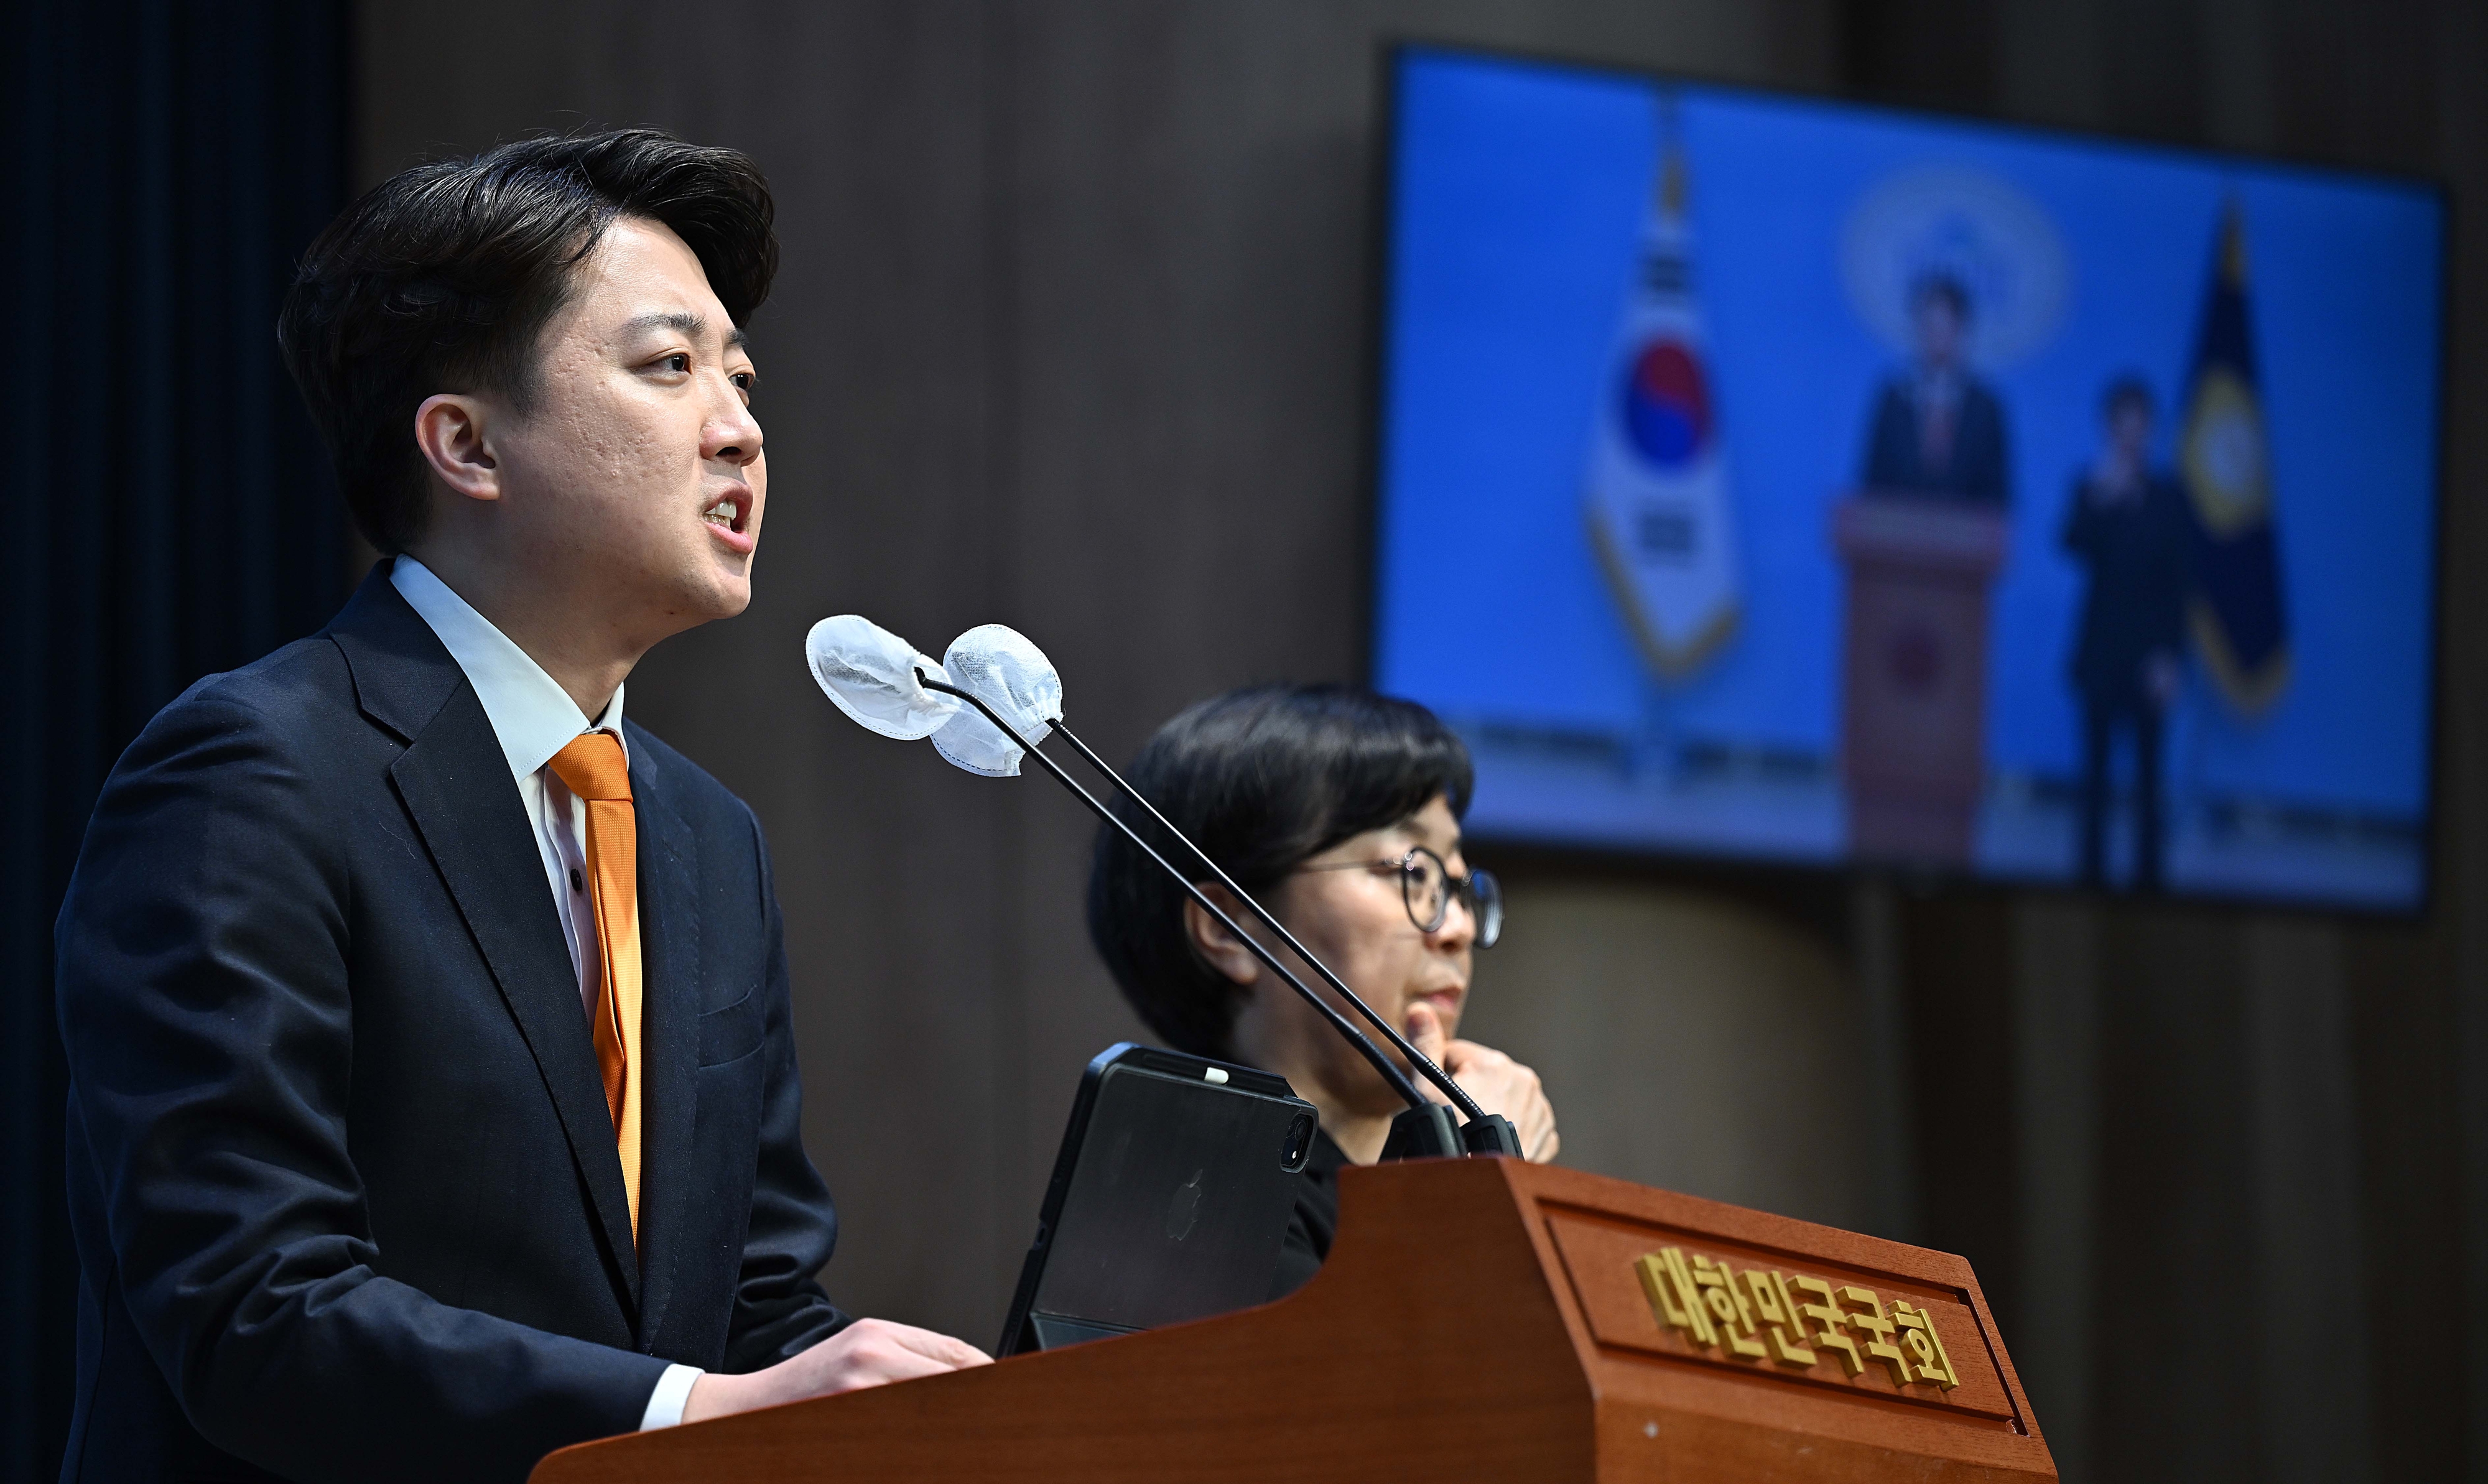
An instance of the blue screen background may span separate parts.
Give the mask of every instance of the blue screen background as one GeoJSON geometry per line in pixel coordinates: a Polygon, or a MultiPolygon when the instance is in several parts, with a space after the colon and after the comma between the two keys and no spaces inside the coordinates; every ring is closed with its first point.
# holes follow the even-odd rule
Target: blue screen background
{"type": "MultiPolygon", "coordinates": [[[[2111,376],[2138,371],[2163,400],[2157,462],[2166,464],[2223,206],[2243,210],[2294,679],[2272,712],[2242,720],[2194,687],[2171,741],[2175,786],[2415,820],[2427,808],[2442,236],[2438,197],[2408,182],[1670,83],[1688,165],[1699,281],[1737,519],[1745,608],[1739,632],[1711,665],[1664,700],[1688,732],[1826,755],[1838,743],[1841,576],[1827,535],[1831,503],[1855,480],[1873,390],[1898,362],[1852,308],[1838,263],[1841,225],[1864,189],[1892,171],[1931,163],[1973,165],[2009,179],[2052,216],[2072,267],[2064,327],[2033,356],[1991,375],[2011,419],[2013,554],[1994,591],[1988,744],[1992,769],[2065,776],[2078,770],[2078,702],[2065,678],[2082,574],[2055,546],[2073,478],[2098,449],[2097,397],[2111,376]]],[[[1400,57],[1387,285],[1374,683],[1462,720],[1620,735],[1646,715],[1653,685],[1582,535],[1584,462],[1659,144],[1654,79],[1413,49],[1400,57]]]]}

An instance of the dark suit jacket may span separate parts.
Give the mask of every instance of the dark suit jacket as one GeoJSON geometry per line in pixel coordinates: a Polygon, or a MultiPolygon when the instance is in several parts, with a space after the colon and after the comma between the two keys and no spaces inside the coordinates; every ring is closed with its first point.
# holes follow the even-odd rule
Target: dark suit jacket
{"type": "Polygon", "coordinates": [[[2140,498],[2104,508],[2091,497],[2089,476],[2075,479],[2061,539],[2064,548],[2089,569],[2089,582],[2069,668],[2070,677],[2088,702],[2112,710],[2136,708],[2146,700],[2141,675],[2145,660],[2155,653],[2181,654],[2185,641],[2185,608],[2194,585],[2191,558],[2194,518],[2185,493],[2167,473],[2149,474],[2140,498]]]}
{"type": "Polygon", "coordinates": [[[2010,480],[2006,424],[2001,403],[1993,390],[1974,378],[1965,378],[1949,457],[1941,465],[1930,465],[1923,457],[1918,409],[1911,380],[1897,377],[1884,382],[1878,395],[1861,481],[1867,493],[1912,493],[1999,505],[2009,501],[2010,480]]]}
{"type": "Polygon", "coordinates": [[[113,770],[94,815],[56,930],[59,1012],[71,1071],[67,1172],[80,1274],[76,1410],[64,1480],[518,1480],[551,1448],[636,1428],[666,1361],[742,1372],[799,1352],[846,1322],[813,1280],[835,1240],[829,1193],[802,1149],[786,965],[766,848],[750,811],[714,780],[642,729],[629,726],[645,973],[642,1219],[636,1254],[614,1142],[576,977],[521,795],[475,693],[436,635],[388,582],[383,563],[325,632],[194,686],[156,716],[113,770]]]}

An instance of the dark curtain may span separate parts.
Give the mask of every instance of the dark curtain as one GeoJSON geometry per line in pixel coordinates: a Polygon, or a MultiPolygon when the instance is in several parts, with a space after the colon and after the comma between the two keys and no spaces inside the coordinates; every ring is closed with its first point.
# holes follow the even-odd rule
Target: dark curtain
{"type": "Polygon", "coordinates": [[[345,597],[347,529],[321,449],[275,352],[272,324],[296,257],[343,202],[348,167],[346,6],[339,4],[8,0],[0,61],[8,75],[4,253],[13,365],[3,397],[15,466],[0,544],[6,647],[0,650],[0,1479],[43,1480],[56,1473],[71,1409],[77,1283],[61,1195],[65,1075],[52,1014],[51,927],[97,790],[118,754],[153,714],[200,676],[236,666],[320,627],[345,597]]]}

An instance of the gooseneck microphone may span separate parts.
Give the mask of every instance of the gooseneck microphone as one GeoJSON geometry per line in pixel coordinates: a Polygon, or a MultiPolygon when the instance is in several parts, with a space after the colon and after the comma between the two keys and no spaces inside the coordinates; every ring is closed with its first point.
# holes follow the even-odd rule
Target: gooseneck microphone
{"type": "Polygon", "coordinates": [[[843,713],[879,734],[907,741],[930,736],[947,760],[968,770],[994,776],[1016,775],[1021,758],[1032,755],[1085,806],[1143,852],[1367,1059],[1408,1106],[1394,1121],[1381,1157],[1386,1160],[1475,1154],[1520,1155],[1516,1132],[1506,1117],[1486,1113],[1448,1074],[1410,1044],[1181,831],[1062,723],[1061,684],[1051,663],[1022,634],[991,624],[963,633],[940,662],[856,615],[822,620],[806,640],[813,675],[843,713]],[[1430,1101],[1367,1036],[1214,903],[1128,823],[1089,793],[1038,746],[1056,730],[1067,737],[1086,761],[1203,864],[1258,918],[1307,963],[1467,1116],[1467,1124],[1455,1123],[1451,1108],[1430,1101]]]}
{"type": "MultiPolygon", "coordinates": [[[[1351,1042],[1411,1108],[1434,1106],[1373,1043],[1276,959],[1129,826],[1038,748],[1027,742],[1015,728],[975,693],[918,672],[918,682],[928,690],[965,700],[1039,763],[1098,818],[1116,828],[1178,882],[1188,896],[1240,940],[1266,966],[1288,982],[1338,1032],[1351,1042]]],[[[1058,717],[1051,722],[1053,730],[1062,730],[1058,717]]]]}
{"type": "MultiPolygon", "coordinates": [[[[1085,804],[1142,850],[1260,960],[1293,988],[1374,1065],[1410,1106],[1394,1120],[1383,1157],[1399,1159],[1472,1153],[1519,1155],[1516,1129],[1503,1116],[1488,1114],[1452,1078],[1409,1042],[1180,830],[1070,730],[1062,719],[1059,680],[1047,664],[1045,692],[1053,714],[1040,716],[1047,729],[1066,737],[1083,757],[1215,875],[1221,883],[1310,966],[1420,1071],[1456,1104],[1468,1122],[1456,1125],[1443,1106],[1424,1098],[1371,1042],[1205,897],[1197,885],[1038,748],[1042,737],[1027,739],[976,691],[935,680],[918,666],[914,676],[922,688],[965,701],[1082,799],[1085,804]]],[[[1028,661],[1010,651],[989,657],[961,638],[948,657],[982,674],[1005,677],[1028,661]]],[[[970,634],[991,636],[1013,649],[1027,641],[1008,630],[988,626],[970,634]]]]}
{"type": "Polygon", "coordinates": [[[1470,1152],[1518,1154],[1516,1132],[1506,1118],[1486,1113],[1460,1085],[1369,1005],[1272,915],[1071,730],[1059,716],[1051,725],[1094,768],[1211,871],[1217,880],[1393,1044],[1426,1078],[1443,1091],[1468,1121],[1460,1129],[1470,1152]]]}
{"type": "MultiPolygon", "coordinates": [[[[1001,625],[974,628],[954,640],[945,661],[960,673],[940,675],[942,681],[966,687],[964,697],[983,710],[985,701],[1001,701],[1020,717],[1019,726],[1032,735],[1017,741],[1032,751],[1057,730],[1069,740],[1085,760],[1202,864],[1262,922],[1340,994],[1467,1118],[1478,1123],[1487,1116],[1458,1083],[1412,1045],[1202,851],[1064,724],[1062,686],[1051,662],[1022,635],[1001,625]]],[[[959,734],[956,747],[973,751],[981,729],[965,720],[935,733],[935,744],[961,766],[990,770],[953,754],[952,734],[959,734]]],[[[920,686],[928,679],[924,664],[915,665],[920,686]]],[[[1002,741],[998,734],[984,733],[987,747],[1002,741]]]]}

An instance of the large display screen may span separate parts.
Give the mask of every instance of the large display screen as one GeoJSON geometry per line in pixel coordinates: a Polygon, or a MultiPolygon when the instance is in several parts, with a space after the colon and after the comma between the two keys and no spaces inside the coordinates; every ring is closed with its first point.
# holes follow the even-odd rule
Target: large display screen
{"type": "Polygon", "coordinates": [[[1394,54],[1379,443],[1374,685],[1430,705],[1468,739],[1480,769],[1470,830],[1491,838],[1821,863],[1881,860],[2101,887],[2407,910],[2424,902],[2429,807],[2444,202],[2428,183],[1820,101],[1541,62],[1412,46],[1394,54]]]}

